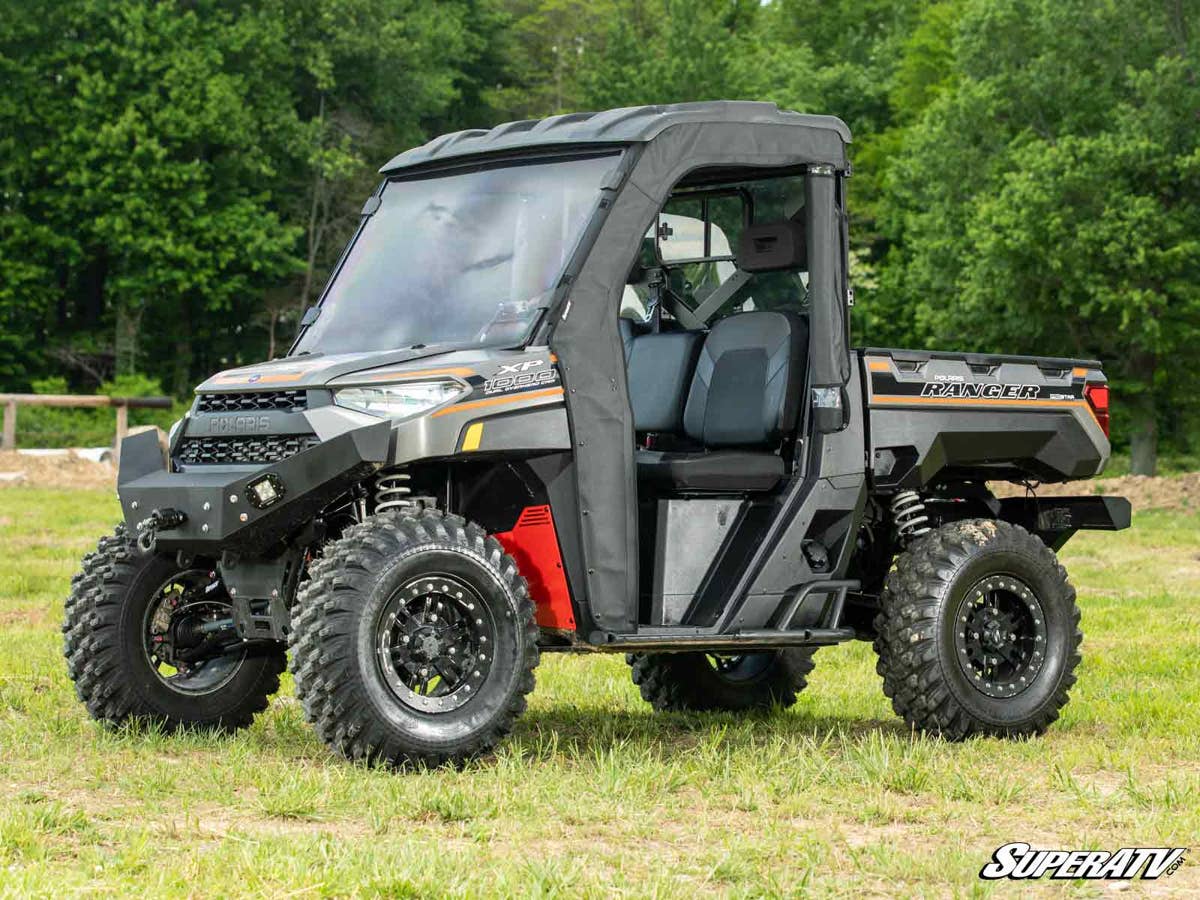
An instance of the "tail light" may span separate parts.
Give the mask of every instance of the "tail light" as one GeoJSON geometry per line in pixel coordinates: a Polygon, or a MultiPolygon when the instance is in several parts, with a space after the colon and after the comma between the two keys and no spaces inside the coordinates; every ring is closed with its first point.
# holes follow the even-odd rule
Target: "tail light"
{"type": "Polygon", "coordinates": [[[1110,425],[1109,402],[1109,389],[1107,384],[1090,383],[1084,386],[1084,394],[1098,423],[1101,427],[1106,437],[1109,437],[1110,425]]]}

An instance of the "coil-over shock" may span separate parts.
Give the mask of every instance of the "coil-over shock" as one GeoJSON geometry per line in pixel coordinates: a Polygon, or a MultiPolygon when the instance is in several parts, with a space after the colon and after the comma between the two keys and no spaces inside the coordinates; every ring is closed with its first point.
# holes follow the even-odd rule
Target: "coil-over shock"
{"type": "Polygon", "coordinates": [[[418,513],[425,509],[434,508],[437,504],[435,498],[427,496],[414,496],[411,484],[412,476],[405,471],[393,470],[379,475],[374,482],[374,513],[378,514],[390,510],[405,510],[418,513]]]}
{"type": "Polygon", "coordinates": [[[909,490],[897,493],[890,502],[890,509],[897,537],[901,545],[906,545],[914,539],[930,531],[929,520],[924,503],[917,492],[909,490]]]}
{"type": "Polygon", "coordinates": [[[406,473],[392,471],[378,477],[375,482],[375,510],[377,514],[393,509],[404,509],[412,506],[411,476],[406,473]]]}

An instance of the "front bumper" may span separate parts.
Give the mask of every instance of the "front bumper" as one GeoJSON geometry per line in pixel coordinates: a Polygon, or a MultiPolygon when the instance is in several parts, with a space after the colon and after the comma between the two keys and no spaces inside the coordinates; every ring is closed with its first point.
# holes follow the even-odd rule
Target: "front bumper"
{"type": "Polygon", "coordinates": [[[179,550],[215,555],[226,549],[249,555],[265,551],[306,525],[320,511],[389,459],[391,422],[381,421],[343,432],[283,460],[264,466],[192,466],[181,472],[169,471],[155,434],[149,432],[128,437],[122,445],[117,489],[127,527],[136,535],[138,525],[156,510],[175,509],[187,516],[180,526],[157,532],[157,548],[168,551],[179,550]],[[247,494],[248,485],[272,474],[282,490],[279,499],[266,508],[256,508],[247,494]]]}

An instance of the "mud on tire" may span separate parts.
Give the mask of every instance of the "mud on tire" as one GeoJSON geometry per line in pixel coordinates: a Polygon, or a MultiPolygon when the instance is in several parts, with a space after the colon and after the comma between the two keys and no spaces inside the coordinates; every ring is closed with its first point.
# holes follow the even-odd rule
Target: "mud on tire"
{"type": "Polygon", "coordinates": [[[887,580],[876,620],[877,669],[894,709],[911,727],[955,741],[976,734],[1011,737],[1040,734],[1058,717],[1074,681],[1082,637],[1076,595],[1054,553],[1043,542],[1023,528],[1001,521],[977,519],[947,524],[917,539],[898,559],[887,580]]]}
{"type": "Polygon", "coordinates": [[[144,649],[145,617],[157,588],[177,575],[180,569],[173,555],[142,555],[122,525],[113,534],[100,540],[96,551],[83,558],[81,571],[74,576],[65,606],[64,653],[76,693],[92,717],[113,726],[133,719],[154,723],[169,730],[185,726],[206,729],[229,730],[248,726],[257,713],[266,709],[269,697],[279,689],[279,677],[286,665],[283,649],[242,656],[214,689],[186,692],[174,689],[157,674],[144,649]]]}
{"type": "Polygon", "coordinates": [[[807,683],[807,675],[813,671],[815,647],[800,647],[779,650],[720,656],[697,652],[629,654],[626,658],[632,670],[632,678],[643,698],[659,711],[738,711],[792,706],[807,683]]]}
{"type": "Polygon", "coordinates": [[[490,750],[512,727],[534,685],[534,669],[539,659],[533,602],[513,560],[482,527],[456,516],[429,509],[419,514],[397,511],[383,513],[351,528],[310,567],[311,578],[301,589],[293,615],[292,650],[296,690],[306,716],[326,744],[349,759],[392,764],[456,765],[490,750]],[[468,656],[475,661],[463,671],[458,662],[468,656]]]}

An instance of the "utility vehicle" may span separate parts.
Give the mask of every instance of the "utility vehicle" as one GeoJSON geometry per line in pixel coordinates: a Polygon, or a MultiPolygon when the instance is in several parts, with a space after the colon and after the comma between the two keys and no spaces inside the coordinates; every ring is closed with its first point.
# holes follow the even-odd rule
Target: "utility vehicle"
{"type": "Polygon", "coordinates": [[[841,121],[749,102],[712,102],[566,115],[443,136],[391,160],[331,278],[286,357],[221,373],[199,386],[191,412],[171,431],[166,459],[153,434],[127,438],[120,457],[119,492],[125,522],[84,561],[66,605],[65,651],[78,694],[96,719],[229,728],[247,725],[277,688],[289,647],[298,700],[323,741],[348,757],[394,764],[458,762],[493,747],[524,709],[541,651],[625,652],[643,697],[659,710],[743,710],[793,703],[820,647],[857,639],[874,641],[884,692],[911,727],[955,740],[973,734],[1019,736],[1042,732],[1066,702],[1079,658],[1080,610],[1055,552],[1077,530],[1127,527],[1129,503],[1109,496],[996,498],[988,482],[1056,482],[1097,475],[1109,456],[1107,383],[1098,361],[848,347],[847,128],[841,121]]]}

